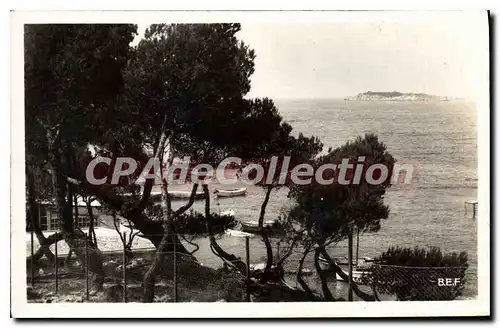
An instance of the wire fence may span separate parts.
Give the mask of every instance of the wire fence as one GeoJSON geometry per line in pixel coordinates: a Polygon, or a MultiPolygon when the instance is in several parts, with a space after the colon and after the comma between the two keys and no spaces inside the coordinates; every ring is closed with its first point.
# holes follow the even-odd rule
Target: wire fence
{"type": "MultiPolygon", "coordinates": [[[[46,302],[44,301],[119,302],[142,302],[145,291],[145,277],[155,260],[159,258],[158,269],[153,276],[150,286],[154,294],[154,302],[185,302],[189,301],[204,302],[224,301],[241,302],[251,300],[248,286],[250,269],[249,257],[237,259],[245,265],[247,274],[237,274],[224,263],[220,268],[206,267],[184,249],[179,249],[179,243],[167,243],[165,252],[159,252],[154,248],[135,248],[131,249],[127,247],[127,235],[123,233],[123,248],[110,251],[99,251],[99,260],[102,264],[102,272],[96,273],[96,270],[92,270],[96,248],[91,242],[87,241],[82,254],[61,254],[58,248],[63,248],[67,251],[67,246],[63,247],[55,242],[50,249],[57,260],[50,261],[45,258],[34,263],[35,246],[34,239],[31,239],[30,254],[27,259],[28,300],[46,302]],[[97,289],[100,274],[103,278],[102,287],[97,289]]],[[[250,254],[247,237],[247,256],[250,254]]]]}
{"type": "MultiPolygon", "coordinates": [[[[248,236],[242,237],[238,243],[223,246],[225,252],[236,255],[232,262],[224,262],[219,257],[216,265],[205,265],[198,260],[199,255],[212,255],[220,251],[209,247],[202,247],[193,257],[185,247],[190,243],[179,244],[174,242],[167,243],[164,252],[158,253],[155,247],[131,247],[127,235],[123,233],[122,245],[114,250],[100,251],[98,262],[102,263],[102,271],[96,270],[96,247],[90,242],[85,243],[83,254],[69,256],[71,251],[55,242],[50,249],[58,260],[50,262],[46,259],[35,263],[33,259],[36,251],[33,238],[27,263],[28,289],[28,300],[34,302],[63,302],[67,301],[94,302],[142,302],[148,287],[153,296],[151,301],[160,302],[245,302],[252,301],[252,282],[260,279],[264,270],[266,257],[265,246],[259,245],[248,236]],[[151,275],[153,279],[146,281],[145,279],[153,264],[158,259],[158,270],[151,275]]],[[[372,293],[380,300],[452,300],[462,294],[468,280],[467,267],[421,267],[393,266],[370,263],[362,268],[356,264],[352,272],[353,281],[362,291],[372,293]]],[[[340,273],[322,262],[321,270],[328,278],[330,287],[337,296],[346,297],[348,283],[348,268],[344,262],[340,273]]],[[[302,254],[301,250],[292,250],[291,254],[283,266],[283,280],[296,289],[302,288],[296,279],[298,269],[302,254]]],[[[321,284],[312,253],[302,261],[302,276],[315,292],[321,294],[321,284]]],[[[286,247],[278,248],[274,250],[274,264],[287,252],[286,247]]]]}
{"type": "Polygon", "coordinates": [[[358,280],[360,283],[371,286],[376,295],[394,295],[398,300],[405,301],[453,300],[462,294],[467,279],[466,272],[468,267],[418,267],[389,265],[373,264],[369,271],[362,273],[358,280]]]}

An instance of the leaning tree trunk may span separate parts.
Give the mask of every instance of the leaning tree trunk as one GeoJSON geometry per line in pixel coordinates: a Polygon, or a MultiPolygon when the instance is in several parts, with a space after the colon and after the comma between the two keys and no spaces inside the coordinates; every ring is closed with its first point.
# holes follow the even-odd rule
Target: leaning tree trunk
{"type": "MultiPolygon", "coordinates": [[[[158,248],[161,242],[163,233],[163,222],[150,219],[144,212],[144,207],[148,201],[148,197],[143,196],[140,204],[129,206],[124,198],[115,191],[111,185],[93,185],[86,181],[84,176],[75,171],[73,177],[68,176],[64,178],[70,183],[78,186],[87,193],[95,196],[100,202],[105,203],[108,207],[117,211],[122,216],[133,223],[136,229],[142,232],[143,238],[150,240],[153,245],[158,248]]],[[[175,211],[173,215],[177,217],[187,211],[194,203],[197,185],[195,184],[188,203],[175,211]]],[[[177,252],[189,255],[189,252],[184,246],[176,235],[174,235],[175,243],[177,252]]],[[[167,250],[173,250],[173,243],[167,245],[167,250]]]]}
{"type": "Polygon", "coordinates": [[[33,255],[33,261],[39,261],[44,254],[50,263],[54,264],[56,259],[54,254],[51,252],[49,247],[55,242],[61,240],[62,236],[59,234],[49,240],[49,239],[45,237],[40,227],[39,222],[39,217],[38,206],[35,195],[34,178],[31,169],[27,166],[26,171],[27,186],[28,196],[28,208],[27,215],[30,221],[31,227],[39,242],[40,247],[33,255]]]}
{"type": "Polygon", "coordinates": [[[66,192],[66,182],[62,173],[60,149],[60,143],[58,137],[54,137],[48,129],[47,137],[49,148],[48,154],[51,173],[53,194],[55,199],[55,210],[60,226],[61,234],[71,250],[77,255],[83,265],[87,266],[92,276],[91,279],[96,290],[101,289],[104,281],[104,272],[102,264],[102,256],[100,250],[94,245],[88,242],[86,234],[82,232],[74,229],[71,210],[71,206],[67,207],[66,192]]]}
{"type": "Polygon", "coordinates": [[[304,262],[306,257],[309,252],[309,247],[307,247],[304,251],[302,258],[300,259],[296,277],[298,282],[301,286],[309,299],[313,300],[317,298],[316,297],[313,292],[302,277],[302,271],[304,262]]]}
{"type": "Polygon", "coordinates": [[[319,264],[319,255],[321,254],[321,250],[322,249],[318,248],[315,250],[314,259],[314,264],[319,277],[321,281],[321,283],[322,291],[324,296],[327,301],[334,301],[334,298],[330,291],[328,286],[327,279],[324,272],[321,268],[319,264]]]}
{"type": "Polygon", "coordinates": [[[267,259],[265,269],[260,281],[261,283],[265,283],[269,280],[272,266],[273,262],[273,255],[272,246],[268,234],[270,229],[264,229],[263,225],[265,214],[266,208],[269,201],[270,196],[273,186],[271,185],[267,187],[265,198],[262,204],[258,222],[258,226],[260,231],[261,231],[263,240],[266,248],[266,253],[267,259]]]}
{"type": "Polygon", "coordinates": [[[241,273],[246,275],[246,264],[240,259],[235,256],[224,251],[217,242],[214,233],[213,224],[213,220],[210,209],[210,197],[208,185],[204,182],[203,187],[205,202],[205,215],[207,230],[209,237],[210,244],[212,252],[223,260],[223,261],[228,263],[235,267],[241,273]]]}
{"type": "Polygon", "coordinates": [[[168,182],[163,182],[162,187],[162,209],[164,221],[163,225],[164,229],[162,238],[152,263],[144,277],[143,285],[144,291],[143,298],[143,302],[149,303],[153,302],[154,298],[155,281],[156,275],[160,272],[169,241],[173,241],[172,232],[171,203],[168,191],[168,182]]]}
{"type": "MultiPolygon", "coordinates": [[[[44,245],[39,248],[33,255],[33,261],[36,262],[40,260],[45,254],[46,256],[46,250],[53,244],[62,240],[63,240],[63,238],[62,234],[58,233],[54,233],[45,239],[44,245]]],[[[48,259],[54,265],[55,255],[52,254],[52,260],[48,259]]],[[[60,261],[59,263],[58,261],[58,266],[63,266],[64,262],[65,261],[60,261]]],[[[28,257],[27,259],[27,263],[30,263],[32,257],[28,257]]]]}
{"type": "MultiPolygon", "coordinates": [[[[349,281],[349,276],[344,273],[342,269],[338,266],[338,264],[334,262],[326,251],[326,249],[322,248],[321,253],[327,261],[329,265],[334,271],[336,273],[344,280],[349,281]]],[[[352,282],[351,286],[354,293],[359,297],[365,301],[376,301],[376,298],[374,296],[361,291],[355,282],[352,282]]]]}
{"type": "Polygon", "coordinates": [[[164,254],[166,251],[169,239],[168,237],[168,233],[165,232],[162,237],[160,244],[159,244],[152,263],[144,277],[143,284],[143,302],[147,303],[151,303],[154,301],[155,281],[156,276],[161,268],[161,263],[163,262],[164,254]]]}

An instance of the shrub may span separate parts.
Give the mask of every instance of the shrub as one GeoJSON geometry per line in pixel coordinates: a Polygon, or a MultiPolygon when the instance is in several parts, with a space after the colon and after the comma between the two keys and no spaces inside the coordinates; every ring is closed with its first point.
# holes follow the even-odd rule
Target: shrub
{"type": "Polygon", "coordinates": [[[396,295],[398,300],[411,301],[438,300],[452,300],[461,295],[466,282],[467,258],[466,252],[444,255],[439,248],[435,247],[428,249],[416,247],[412,248],[392,247],[375,259],[371,271],[362,276],[363,284],[371,285],[375,292],[380,293],[396,295]]]}

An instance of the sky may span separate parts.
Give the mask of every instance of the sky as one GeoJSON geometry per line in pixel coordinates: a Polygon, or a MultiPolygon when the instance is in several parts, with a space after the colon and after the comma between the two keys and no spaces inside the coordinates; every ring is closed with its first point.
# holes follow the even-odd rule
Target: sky
{"type": "MultiPolygon", "coordinates": [[[[236,36],[256,51],[255,72],[251,78],[252,86],[248,97],[295,98],[340,98],[368,91],[422,92],[435,95],[475,99],[485,85],[477,82],[485,76],[480,62],[487,61],[487,29],[480,30],[475,21],[468,21],[459,15],[441,15],[432,19],[420,20],[388,20],[316,22],[242,22],[242,29],[236,36]]],[[[144,31],[145,25],[139,25],[139,32],[144,31]]]]}

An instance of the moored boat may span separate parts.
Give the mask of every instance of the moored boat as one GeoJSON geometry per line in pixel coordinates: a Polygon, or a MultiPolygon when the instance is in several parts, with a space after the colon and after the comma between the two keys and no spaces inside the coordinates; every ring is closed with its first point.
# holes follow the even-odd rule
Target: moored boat
{"type": "Polygon", "coordinates": [[[228,229],[226,229],[225,232],[227,235],[235,237],[252,237],[253,235],[253,234],[246,232],[238,230],[228,229]]]}
{"type": "Polygon", "coordinates": [[[320,254],[318,260],[320,268],[324,271],[331,271],[332,268],[331,267],[329,263],[322,254],[320,254]]]}
{"type": "MultiPolygon", "coordinates": [[[[174,199],[189,199],[191,196],[191,191],[171,191],[169,190],[168,192],[171,198],[174,199]]],[[[195,199],[203,199],[204,197],[204,195],[203,191],[197,191],[195,194],[195,199]]]]}
{"type": "Polygon", "coordinates": [[[232,197],[243,196],[246,194],[247,188],[235,188],[231,189],[216,189],[214,192],[217,197],[232,197]]]}
{"type": "MultiPolygon", "coordinates": [[[[305,276],[311,275],[315,272],[311,269],[306,268],[302,268],[301,272],[302,274],[303,275],[307,275],[305,276]]],[[[286,273],[291,274],[297,274],[298,269],[293,269],[286,271],[286,273]]]]}
{"type": "MultiPolygon", "coordinates": [[[[363,272],[355,270],[353,270],[352,273],[352,280],[355,282],[359,282],[363,273],[363,272]]],[[[345,279],[343,279],[337,272],[336,274],[337,280],[341,280],[347,282],[349,281],[345,279]]],[[[349,275],[347,270],[343,269],[342,268],[343,273],[348,277],[349,275]]]]}
{"type": "MultiPolygon", "coordinates": [[[[358,265],[353,264],[352,277],[353,281],[359,281],[359,280],[364,272],[369,271],[369,267],[362,267],[358,265]]],[[[327,260],[321,255],[319,257],[319,263],[320,267],[323,271],[332,272],[334,271],[327,260]]],[[[340,266],[341,264],[336,261],[338,260],[334,259],[333,260],[334,262],[339,265],[339,266],[342,271],[346,276],[349,276],[348,272],[348,268],[340,266]]],[[[347,281],[348,280],[342,278],[338,273],[335,273],[337,278],[337,280],[347,281]]]]}
{"type": "Polygon", "coordinates": [[[222,216],[229,216],[234,217],[235,215],[235,211],[233,209],[229,209],[229,210],[224,211],[219,214],[222,216]]]}
{"type": "MultiPolygon", "coordinates": [[[[170,195],[171,199],[189,199],[191,195],[191,191],[177,191],[169,190],[168,193],[170,195]]],[[[149,199],[151,201],[154,203],[160,202],[162,197],[162,192],[160,191],[151,191],[149,199]]],[[[204,195],[203,191],[197,191],[195,195],[195,199],[203,199],[204,195]]],[[[129,193],[124,195],[124,196],[128,197],[132,197],[132,194],[129,193]]]]}
{"type": "MultiPolygon", "coordinates": [[[[246,232],[253,233],[259,232],[260,229],[258,225],[258,221],[256,221],[252,220],[253,221],[242,221],[240,222],[241,226],[241,229],[246,232]]],[[[263,222],[263,228],[273,227],[272,226],[275,222],[275,220],[268,220],[263,222]]]]}

